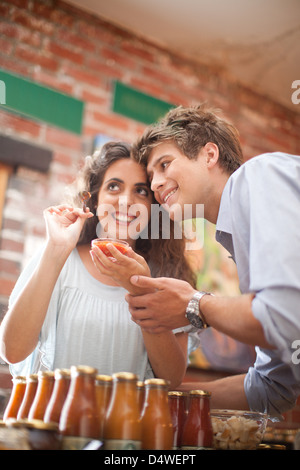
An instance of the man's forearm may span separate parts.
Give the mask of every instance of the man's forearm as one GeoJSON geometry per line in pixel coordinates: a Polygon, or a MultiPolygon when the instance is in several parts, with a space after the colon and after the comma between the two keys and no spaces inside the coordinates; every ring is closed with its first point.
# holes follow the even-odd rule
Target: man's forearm
{"type": "Polygon", "coordinates": [[[219,331],[241,342],[248,344],[265,348],[272,348],[272,346],[266,341],[261,323],[253,315],[251,306],[254,295],[250,294],[245,294],[235,297],[225,297],[203,296],[200,302],[200,309],[207,323],[219,331]]]}
{"type": "MultiPolygon", "coordinates": [[[[189,283],[180,280],[168,278],[152,278],[141,276],[133,276],[131,279],[132,284],[136,286],[154,290],[151,293],[139,296],[126,296],[133,319],[144,329],[148,329],[153,332],[161,332],[165,330],[174,329],[189,324],[185,314],[188,303],[195,291],[189,283]]],[[[261,324],[254,316],[252,310],[252,300],[255,295],[249,294],[244,294],[234,297],[223,297],[207,295],[203,296],[200,301],[200,309],[204,316],[207,323],[219,331],[230,336],[235,339],[248,344],[260,346],[266,348],[272,348],[265,339],[263,329],[261,324]]]]}
{"type": "Polygon", "coordinates": [[[211,392],[211,399],[210,403],[211,409],[231,409],[248,410],[249,406],[244,389],[244,384],[245,374],[238,375],[230,376],[224,378],[205,382],[184,382],[176,389],[182,391],[187,391],[195,389],[199,389],[211,392]]]}

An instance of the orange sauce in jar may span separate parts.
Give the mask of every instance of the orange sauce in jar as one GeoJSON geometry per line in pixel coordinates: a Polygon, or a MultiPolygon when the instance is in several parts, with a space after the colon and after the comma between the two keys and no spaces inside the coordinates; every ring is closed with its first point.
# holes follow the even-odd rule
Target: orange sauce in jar
{"type": "Polygon", "coordinates": [[[5,422],[9,418],[16,418],[24,397],[26,388],[26,377],[22,376],[17,376],[12,379],[13,385],[11,393],[10,398],[4,412],[3,419],[5,422]]]}
{"type": "Polygon", "coordinates": [[[54,371],[38,371],[38,384],[36,394],[29,412],[28,417],[29,420],[38,419],[43,420],[46,408],[50,399],[53,390],[54,382],[54,371]]]}
{"type": "Polygon", "coordinates": [[[145,393],[145,386],[143,381],[138,381],[137,384],[138,401],[140,413],[141,416],[143,409],[144,405],[145,393]]]}
{"type": "Polygon", "coordinates": [[[183,431],[181,446],[182,449],[211,449],[213,446],[213,432],[210,411],[210,393],[202,390],[193,390],[189,392],[189,401],[190,399],[188,415],[186,419],[183,431]]]}
{"type": "Polygon", "coordinates": [[[35,398],[38,382],[38,375],[36,374],[32,374],[26,378],[26,387],[24,397],[21,405],[18,412],[17,418],[18,420],[27,418],[34,399],[35,398]]]}
{"type": "Polygon", "coordinates": [[[96,400],[97,404],[97,413],[99,425],[99,438],[103,440],[104,424],[111,396],[112,388],[112,377],[108,375],[98,374],[95,381],[96,400]]]}
{"type": "Polygon", "coordinates": [[[145,400],[142,415],[142,449],[163,450],[168,450],[172,449],[173,441],[173,429],[171,416],[168,401],[168,381],[161,379],[149,379],[145,381],[145,400]]]}
{"type": "Polygon", "coordinates": [[[113,379],[113,387],[111,401],[107,413],[104,428],[104,450],[139,450],[141,447],[141,425],[137,391],[137,377],[134,373],[120,372],[112,375],[113,379]]]}
{"type": "Polygon", "coordinates": [[[56,369],[54,372],[54,376],[55,380],[52,394],[44,414],[44,423],[59,423],[61,413],[69,388],[71,376],[70,374],[70,370],[66,369],[56,369]]]}
{"type": "Polygon", "coordinates": [[[99,438],[99,424],[97,414],[97,407],[95,387],[95,379],[97,371],[95,368],[87,366],[71,366],[71,381],[68,393],[63,407],[61,412],[59,424],[59,430],[63,436],[62,449],[82,449],[90,440],[99,438]]]}

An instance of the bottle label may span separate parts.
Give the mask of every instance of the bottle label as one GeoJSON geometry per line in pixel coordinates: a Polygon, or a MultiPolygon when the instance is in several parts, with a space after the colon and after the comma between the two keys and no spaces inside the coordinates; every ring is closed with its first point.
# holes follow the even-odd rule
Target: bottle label
{"type": "Polygon", "coordinates": [[[109,439],[104,441],[104,450],[140,450],[141,448],[141,441],[134,440],[118,439],[109,439]]]}
{"type": "Polygon", "coordinates": [[[82,437],[72,436],[63,436],[62,443],[62,447],[61,445],[62,450],[82,450],[93,438],[82,437]]]}

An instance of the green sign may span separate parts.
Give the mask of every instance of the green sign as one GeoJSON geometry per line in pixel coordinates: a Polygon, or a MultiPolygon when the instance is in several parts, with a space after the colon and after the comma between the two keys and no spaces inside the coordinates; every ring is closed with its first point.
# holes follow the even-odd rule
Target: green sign
{"type": "Polygon", "coordinates": [[[139,91],[120,82],[116,81],[114,84],[114,88],[113,105],[112,110],[117,113],[148,125],[156,122],[160,118],[164,116],[174,105],[156,98],[152,96],[139,91]]]}
{"type": "Polygon", "coordinates": [[[81,134],[84,105],[83,101],[77,99],[19,76],[12,74],[0,69],[0,85],[1,93],[0,108],[7,109],[8,111],[17,112],[48,123],[77,134],[81,134]]]}

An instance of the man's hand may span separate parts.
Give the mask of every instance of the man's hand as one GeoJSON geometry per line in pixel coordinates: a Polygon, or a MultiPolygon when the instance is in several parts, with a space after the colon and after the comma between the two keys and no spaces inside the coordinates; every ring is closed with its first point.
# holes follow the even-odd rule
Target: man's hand
{"type": "Polygon", "coordinates": [[[127,295],[126,298],[132,318],[141,328],[154,333],[158,333],[184,326],[190,324],[185,317],[186,306],[196,291],[191,286],[188,282],[180,280],[168,278],[150,278],[142,276],[131,276],[131,283],[136,286],[142,288],[152,290],[153,292],[138,296],[127,295]]]}

